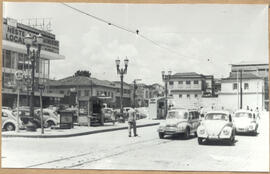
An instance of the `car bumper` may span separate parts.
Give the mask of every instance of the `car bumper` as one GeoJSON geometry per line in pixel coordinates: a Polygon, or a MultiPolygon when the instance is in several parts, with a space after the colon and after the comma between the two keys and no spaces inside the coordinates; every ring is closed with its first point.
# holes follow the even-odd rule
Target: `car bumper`
{"type": "Polygon", "coordinates": [[[167,135],[170,135],[183,133],[186,131],[184,130],[183,130],[175,128],[166,128],[162,129],[158,129],[158,130],[159,133],[163,133],[167,135]]]}
{"type": "Polygon", "coordinates": [[[243,128],[236,128],[236,132],[239,133],[251,133],[256,131],[256,127],[255,129],[243,128]]]}

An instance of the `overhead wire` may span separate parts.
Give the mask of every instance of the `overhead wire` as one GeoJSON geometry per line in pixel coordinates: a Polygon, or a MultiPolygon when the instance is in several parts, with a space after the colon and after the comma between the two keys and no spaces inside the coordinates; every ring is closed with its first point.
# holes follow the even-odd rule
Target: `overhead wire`
{"type": "Polygon", "coordinates": [[[138,36],[147,41],[151,43],[160,48],[177,55],[183,57],[194,59],[197,59],[195,58],[181,54],[178,52],[160,44],[157,42],[141,34],[139,30],[138,29],[135,31],[122,26],[118,25],[106,20],[91,14],[83,11],[79,9],[62,2],[61,3],[61,4],[78,12],[88,16],[95,19],[99,21],[115,27],[121,30],[123,30],[130,33],[138,35],[138,36]]]}

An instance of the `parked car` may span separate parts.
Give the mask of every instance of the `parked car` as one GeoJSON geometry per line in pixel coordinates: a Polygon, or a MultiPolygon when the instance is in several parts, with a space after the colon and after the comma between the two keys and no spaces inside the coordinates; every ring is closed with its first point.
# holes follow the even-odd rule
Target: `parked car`
{"type": "Polygon", "coordinates": [[[114,110],[111,108],[104,108],[104,122],[113,122],[111,123],[115,124],[116,118],[115,117],[114,110]]]}
{"type": "Polygon", "coordinates": [[[11,110],[12,110],[11,107],[6,106],[2,106],[2,109],[11,110]]]}
{"type": "Polygon", "coordinates": [[[256,116],[257,115],[253,112],[248,110],[237,110],[234,115],[233,118],[234,123],[236,128],[236,133],[249,133],[253,135],[257,135],[258,124],[256,116]]]}
{"type": "Polygon", "coordinates": [[[235,128],[232,121],[232,117],[230,113],[227,111],[220,110],[222,111],[208,111],[204,118],[197,130],[198,142],[198,144],[202,144],[210,140],[225,141],[229,143],[231,146],[234,142],[235,138],[235,128]]]}
{"type": "Polygon", "coordinates": [[[2,129],[6,130],[7,131],[12,131],[16,130],[16,126],[17,124],[16,120],[16,116],[13,114],[11,110],[6,109],[2,109],[2,129]]]}
{"type": "Polygon", "coordinates": [[[194,133],[196,136],[196,131],[200,123],[199,118],[199,112],[195,110],[179,109],[173,109],[168,112],[165,122],[164,120],[163,124],[162,122],[158,129],[159,136],[162,140],[163,139],[165,135],[175,135],[175,134],[179,135],[184,134],[185,138],[189,138],[190,136],[190,134],[194,133]]]}
{"type": "MultiPolygon", "coordinates": [[[[60,117],[54,110],[48,109],[43,109],[43,115],[44,127],[49,127],[57,125],[60,121],[60,117]]],[[[40,109],[36,109],[35,112],[35,113],[39,118],[38,127],[41,127],[41,116],[40,109]]]]}

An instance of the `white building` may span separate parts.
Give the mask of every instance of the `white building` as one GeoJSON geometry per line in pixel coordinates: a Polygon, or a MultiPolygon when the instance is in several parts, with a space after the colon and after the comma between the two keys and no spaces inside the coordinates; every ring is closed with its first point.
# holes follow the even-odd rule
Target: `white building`
{"type": "MultiPolygon", "coordinates": [[[[242,76],[242,89],[243,93],[242,98],[243,98],[242,103],[242,108],[246,109],[248,105],[251,109],[255,110],[257,106],[260,110],[265,107],[264,106],[264,79],[258,76],[251,73],[243,73],[242,76]]],[[[221,79],[221,91],[219,95],[219,105],[224,107],[224,108],[233,110],[241,108],[240,107],[240,73],[232,73],[231,72],[230,77],[221,79]]]]}

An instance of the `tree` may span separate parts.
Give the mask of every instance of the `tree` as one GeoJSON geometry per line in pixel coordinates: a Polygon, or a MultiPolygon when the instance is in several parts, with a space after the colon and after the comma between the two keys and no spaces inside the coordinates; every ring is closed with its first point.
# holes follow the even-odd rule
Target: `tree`
{"type": "Polygon", "coordinates": [[[91,73],[89,71],[85,70],[80,70],[76,71],[74,75],[75,77],[79,76],[90,77],[91,75],[91,73]]]}

